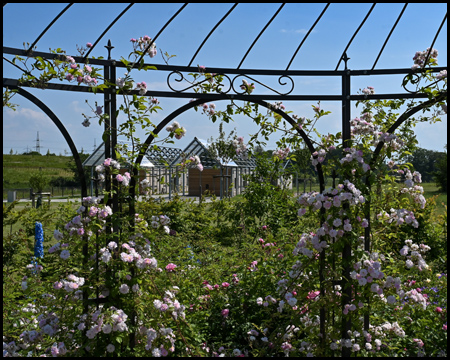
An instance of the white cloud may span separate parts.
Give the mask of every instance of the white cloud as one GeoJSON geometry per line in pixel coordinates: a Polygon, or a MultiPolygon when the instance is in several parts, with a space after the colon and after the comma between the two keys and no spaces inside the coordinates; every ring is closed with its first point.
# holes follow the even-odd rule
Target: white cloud
{"type": "Polygon", "coordinates": [[[37,111],[32,109],[23,107],[19,107],[16,111],[10,109],[6,109],[4,113],[5,117],[16,118],[18,117],[23,118],[35,120],[43,120],[48,119],[47,115],[41,111],[37,111]]]}

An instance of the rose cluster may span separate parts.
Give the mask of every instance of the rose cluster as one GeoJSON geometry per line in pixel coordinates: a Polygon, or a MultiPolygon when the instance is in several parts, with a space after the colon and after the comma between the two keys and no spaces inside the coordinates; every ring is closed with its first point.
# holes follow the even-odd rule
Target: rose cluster
{"type": "Polygon", "coordinates": [[[216,107],[214,103],[210,103],[212,104],[202,104],[203,113],[204,113],[209,116],[211,116],[215,114],[216,113],[215,109],[216,107]]]}
{"type": "Polygon", "coordinates": [[[248,150],[246,144],[244,144],[244,139],[241,135],[240,137],[238,137],[232,141],[232,146],[234,147],[236,151],[236,155],[240,156],[241,158],[245,160],[248,159],[248,150]]]}
{"type": "Polygon", "coordinates": [[[406,257],[406,260],[405,264],[408,269],[415,267],[421,271],[428,268],[428,266],[425,261],[421,254],[423,254],[430,250],[430,246],[423,244],[418,245],[409,240],[404,241],[406,245],[400,250],[400,255],[406,257]]]}
{"type": "Polygon", "coordinates": [[[83,69],[79,68],[74,58],[70,56],[66,56],[66,61],[71,64],[69,66],[72,72],[67,73],[65,77],[69,82],[75,80],[80,84],[83,83],[90,86],[94,86],[97,85],[98,80],[94,77],[91,77],[92,69],[89,65],[85,64],[83,69]]]}
{"type": "MultiPolygon", "coordinates": [[[[96,335],[100,333],[109,334],[114,331],[121,332],[129,331],[126,322],[128,317],[123,310],[115,308],[116,307],[112,306],[107,310],[112,313],[109,317],[108,313],[103,314],[101,309],[97,310],[92,314],[91,319],[94,324],[91,328],[86,331],[86,335],[89,339],[93,339],[96,335]]],[[[77,326],[79,330],[84,330],[85,326],[85,323],[81,323],[77,326]]]]}
{"type": "Polygon", "coordinates": [[[242,85],[241,83],[240,88],[249,94],[251,94],[255,88],[255,87],[254,83],[249,84],[245,79],[243,80],[242,81],[242,85]]]}
{"type": "Polygon", "coordinates": [[[377,126],[372,123],[371,124],[372,116],[370,113],[365,113],[361,115],[361,118],[356,117],[355,119],[351,120],[351,132],[352,136],[362,135],[361,136],[367,135],[371,135],[377,132],[377,126]]]}
{"type": "Polygon", "coordinates": [[[98,175],[98,179],[102,182],[106,181],[105,180],[105,176],[104,174],[107,169],[111,170],[116,169],[116,170],[120,169],[120,163],[116,160],[109,158],[108,158],[104,160],[103,164],[98,165],[95,167],[95,171],[96,171],[98,175]]]}
{"type": "Polygon", "coordinates": [[[147,53],[152,59],[157,53],[156,44],[153,42],[152,44],[152,39],[147,35],[146,35],[142,37],[139,37],[139,39],[131,38],[130,40],[132,43],[133,47],[135,51],[139,50],[142,51],[146,51],[146,55],[147,53]],[[150,48],[148,46],[151,44],[150,48]]]}
{"type": "Polygon", "coordinates": [[[415,217],[413,212],[405,209],[397,209],[390,208],[390,214],[383,210],[378,214],[377,213],[377,217],[380,221],[385,220],[389,223],[394,223],[399,226],[404,223],[409,224],[415,228],[418,228],[419,224],[415,217]]]}
{"type": "Polygon", "coordinates": [[[186,134],[186,130],[185,128],[180,126],[180,124],[176,121],[175,120],[172,124],[172,125],[166,127],[166,130],[171,133],[174,133],[175,138],[179,140],[180,139],[186,134]]]}
{"type": "Polygon", "coordinates": [[[170,218],[168,216],[164,215],[161,215],[157,216],[152,216],[150,225],[155,229],[161,228],[163,229],[165,233],[169,234],[170,232],[170,230],[168,226],[170,222],[170,218]]]}
{"type": "Polygon", "coordinates": [[[436,60],[438,55],[438,51],[435,49],[426,48],[428,49],[425,51],[417,51],[414,56],[413,58],[414,62],[414,64],[412,67],[413,70],[420,68],[424,68],[427,64],[424,63],[428,56],[428,60],[429,62],[432,58],[437,66],[437,62],[436,60]]]}
{"type": "Polygon", "coordinates": [[[312,165],[316,168],[317,165],[325,160],[326,156],[326,151],[323,149],[318,150],[320,151],[316,151],[312,153],[310,158],[312,165]]]}
{"type": "Polygon", "coordinates": [[[364,95],[370,95],[375,94],[375,92],[374,87],[370,86],[367,86],[369,87],[362,89],[364,90],[361,90],[364,95]]]}
{"type": "Polygon", "coordinates": [[[273,151],[272,155],[277,159],[282,160],[286,159],[290,151],[290,150],[288,147],[284,149],[280,149],[273,151]]]}

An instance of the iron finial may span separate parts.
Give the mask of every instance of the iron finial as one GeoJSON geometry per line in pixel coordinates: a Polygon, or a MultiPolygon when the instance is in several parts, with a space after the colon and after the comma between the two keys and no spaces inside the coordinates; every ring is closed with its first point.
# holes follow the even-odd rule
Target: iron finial
{"type": "Polygon", "coordinates": [[[345,70],[347,70],[348,69],[347,64],[347,63],[350,58],[348,57],[346,52],[345,51],[342,57],[342,60],[344,60],[345,66],[345,70]]]}
{"type": "Polygon", "coordinates": [[[108,42],[107,46],[104,47],[108,50],[108,60],[111,60],[111,50],[115,47],[111,45],[111,40],[108,40],[108,42]]]}

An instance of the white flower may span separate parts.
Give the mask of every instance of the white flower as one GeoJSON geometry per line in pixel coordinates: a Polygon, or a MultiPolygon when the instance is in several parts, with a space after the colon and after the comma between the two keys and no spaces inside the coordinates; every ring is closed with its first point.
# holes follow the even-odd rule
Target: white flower
{"type": "Polygon", "coordinates": [[[107,352],[111,353],[114,352],[115,348],[116,347],[112,344],[108,344],[106,348],[107,352]]]}
{"type": "Polygon", "coordinates": [[[124,284],[122,284],[119,289],[119,292],[123,294],[127,294],[129,292],[129,288],[128,285],[124,284]]]}
{"type": "Polygon", "coordinates": [[[61,240],[63,239],[63,235],[59,230],[55,230],[54,232],[54,236],[56,240],[61,240]]]}
{"type": "Polygon", "coordinates": [[[294,297],[291,298],[287,301],[290,306],[295,306],[297,302],[297,299],[294,297]]]}
{"type": "Polygon", "coordinates": [[[112,329],[112,326],[108,324],[104,324],[102,328],[103,333],[107,334],[111,333],[112,329]]]}
{"type": "Polygon", "coordinates": [[[387,302],[390,304],[394,304],[396,301],[396,300],[395,296],[391,295],[390,294],[387,298],[387,302]]]}
{"type": "Polygon", "coordinates": [[[156,309],[159,310],[161,308],[162,302],[159,300],[154,300],[154,302],[153,302],[156,309]]]}
{"type": "Polygon", "coordinates": [[[63,250],[62,252],[61,250],[60,256],[63,260],[67,260],[69,258],[70,254],[71,253],[67,250],[63,250]]]}
{"type": "Polygon", "coordinates": [[[238,349],[234,349],[233,351],[233,355],[236,356],[236,357],[241,355],[241,351],[238,349]]]}

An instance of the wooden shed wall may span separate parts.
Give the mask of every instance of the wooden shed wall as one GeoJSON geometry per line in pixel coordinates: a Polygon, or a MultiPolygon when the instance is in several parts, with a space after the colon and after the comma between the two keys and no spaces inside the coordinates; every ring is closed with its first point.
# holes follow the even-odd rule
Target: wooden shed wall
{"type": "Polygon", "coordinates": [[[201,172],[197,169],[189,169],[189,196],[200,196],[200,186],[201,184],[203,194],[207,189],[210,193],[214,193],[216,196],[220,196],[220,178],[213,178],[213,176],[220,175],[220,169],[205,169],[201,172]]]}

